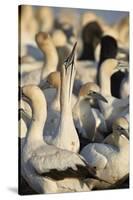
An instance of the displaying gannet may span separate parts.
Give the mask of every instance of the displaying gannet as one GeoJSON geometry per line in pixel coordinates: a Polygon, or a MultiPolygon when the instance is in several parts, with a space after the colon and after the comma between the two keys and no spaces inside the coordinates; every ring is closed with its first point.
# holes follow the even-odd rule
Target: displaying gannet
{"type": "Polygon", "coordinates": [[[58,127],[57,135],[52,140],[52,144],[60,148],[69,150],[74,152],[78,152],[80,147],[79,139],[74,125],[72,113],[72,108],[71,104],[72,98],[72,92],[74,80],[75,75],[76,71],[74,59],[75,59],[75,50],[77,42],[75,44],[72,51],[65,61],[63,65],[62,64],[61,79],[61,89],[60,102],[61,110],[60,115],[61,113],[60,122],[60,123],[58,127]],[[68,132],[70,135],[70,137],[68,137],[68,132]]]}
{"type": "Polygon", "coordinates": [[[87,165],[84,159],[79,155],[73,152],[72,152],[58,148],[52,145],[48,145],[43,138],[43,130],[47,115],[47,107],[45,97],[42,91],[38,87],[33,85],[24,86],[22,90],[23,95],[32,106],[33,115],[31,125],[28,131],[22,153],[21,167],[21,171],[24,178],[32,189],[39,193],[73,192],[76,191],[90,191],[89,187],[85,183],[84,185],[83,179],[87,177],[95,178],[95,170],[87,165]]]}
{"type": "MultiPolygon", "coordinates": [[[[48,116],[45,125],[45,133],[46,139],[48,142],[48,138],[51,139],[51,137],[52,137],[55,136],[57,129],[58,126],[60,121],[60,102],[61,84],[61,77],[60,72],[56,72],[58,71],[54,72],[53,72],[48,76],[47,81],[44,85],[43,89],[42,87],[44,94],[47,96],[46,101],[47,99],[48,111],[48,116]],[[56,89],[55,90],[55,91],[52,90],[56,89]],[[49,137],[47,136],[51,136],[49,137]]],[[[72,101],[71,106],[73,107],[75,105],[77,98],[72,93],[72,101]]]]}
{"type": "Polygon", "coordinates": [[[118,182],[121,179],[126,176],[129,172],[129,140],[122,134],[127,134],[128,132],[127,127],[128,129],[128,123],[125,119],[124,121],[121,119],[117,119],[113,124],[113,131],[104,141],[104,143],[91,143],[84,147],[81,152],[80,154],[84,157],[91,166],[96,168],[96,173],[99,178],[102,177],[102,179],[106,181],[111,184],[109,184],[103,183],[96,180],[89,180],[88,182],[92,187],[93,188],[99,188],[97,189],[107,188],[118,182]]]}
{"type": "MultiPolygon", "coordinates": [[[[37,70],[33,70],[32,72],[28,73],[26,73],[22,74],[21,81],[21,85],[36,84],[36,85],[40,84],[44,81],[45,81],[47,77],[51,72],[56,71],[56,70],[58,63],[58,57],[56,49],[50,37],[47,33],[39,32],[36,36],[36,41],[39,47],[43,53],[44,55],[44,66],[43,63],[40,61],[38,61],[33,64],[34,63],[26,64],[24,64],[24,69],[25,67],[30,68],[30,64],[31,66],[31,68],[37,68],[37,70]],[[26,67],[25,66],[26,65],[26,67]]],[[[23,63],[22,66],[19,66],[23,68],[23,63]]],[[[24,71],[23,69],[22,71],[24,71]]]]}
{"type": "Polygon", "coordinates": [[[76,127],[81,135],[81,136],[90,140],[90,141],[94,140],[98,141],[101,139],[103,139],[103,135],[102,135],[99,133],[97,132],[101,132],[103,134],[108,131],[107,130],[107,129],[105,121],[103,116],[98,109],[91,108],[90,102],[89,101],[93,99],[95,99],[103,101],[107,103],[106,99],[100,94],[100,88],[94,83],[85,83],[81,88],[79,92],[78,100],[73,108],[73,116],[75,123],[76,127]]]}
{"type": "Polygon", "coordinates": [[[129,111],[129,98],[121,99],[116,98],[111,95],[111,81],[110,79],[111,77],[114,72],[119,70],[125,66],[125,63],[118,61],[115,59],[106,59],[101,65],[99,73],[99,79],[101,91],[102,95],[107,99],[108,103],[108,104],[101,101],[99,101],[99,104],[101,111],[103,114],[106,121],[108,130],[111,130],[112,126],[112,124],[116,118],[117,119],[119,117],[124,117],[129,111]]]}

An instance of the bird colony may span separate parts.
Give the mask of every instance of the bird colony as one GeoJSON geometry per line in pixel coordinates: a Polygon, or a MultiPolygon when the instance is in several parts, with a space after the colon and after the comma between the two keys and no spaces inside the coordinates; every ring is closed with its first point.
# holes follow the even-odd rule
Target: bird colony
{"type": "Polygon", "coordinates": [[[86,10],[82,13],[78,13],[75,8],[74,10],[60,8],[58,13],[55,14],[54,8],[46,7],[36,7],[25,5],[19,7],[19,80],[19,186],[19,194],[55,193],[74,192],[83,192],[113,188],[121,188],[128,187],[129,173],[129,66],[129,19],[128,15],[112,24],[108,23],[102,18],[96,15],[95,12],[86,10]]]}

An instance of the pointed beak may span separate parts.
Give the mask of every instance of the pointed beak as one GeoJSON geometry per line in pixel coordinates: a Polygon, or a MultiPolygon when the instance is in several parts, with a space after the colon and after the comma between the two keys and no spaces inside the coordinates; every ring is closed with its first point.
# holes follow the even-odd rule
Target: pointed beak
{"type": "Polygon", "coordinates": [[[92,94],[88,94],[94,99],[96,99],[102,101],[106,103],[108,103],[108,101],[104,98],[106,97],[103,97],[100,93],[94,92],[90,93],[92,94]]]}
{"type": "Polygon", "coordinates": [[[76,50],[77,42],[75,42],[74,46],[70,54],[65,61],[66,70],[72,63],[73,66],[74,62],[75,54],[76,50]]]}

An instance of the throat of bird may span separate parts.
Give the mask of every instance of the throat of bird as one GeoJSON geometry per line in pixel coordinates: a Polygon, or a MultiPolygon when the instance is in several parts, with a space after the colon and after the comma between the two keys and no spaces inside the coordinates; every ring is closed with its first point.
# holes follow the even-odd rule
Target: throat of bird
{"type": "Polygon", "coordinates": [[[46,54],[45,52],[44,56],[46,59],[44,63],[44,65],[42,69],[41,75],[42,79],[46,78],[46,72],[47,74],[47,75],[51,73],[52,72],[56,71],[58,63],[58,57],[57,53],[55,49],[51,49],[51,51],[50,49],[48,53],[46,50],[46,54]]]}
{"type": "Polygon", "coordinates": [[[43,142],[43,131],[46,119],[47,113],[47,111],[45,103],[42,98],[41,100],[40,98],[40,100],[37,101],[39,102],[33,102],[32,106],[33,110],[32,120],[27,136],[27,141],[30,143],[37,143],[37,141],[39,141],[38,143],[39,145],[39,142],[43,142]]]}
{"type": "Polygon", "coordinates": [[[109,75],[108,77],[106,73],[102,73],[101,75],[100,73],[100,83],[101,93],[105,96],[111,96],[111,81],[109,75]]]}
{"type": "Polygon", "coordinates": [[[120,133],[115,132],[113,133],[114,139],[114,143],[116,147],[118,147],[119,150],[122,150],[125,146],[127,142],[126,143],[127,139],[121,135],[118,134],[120,133]]]}

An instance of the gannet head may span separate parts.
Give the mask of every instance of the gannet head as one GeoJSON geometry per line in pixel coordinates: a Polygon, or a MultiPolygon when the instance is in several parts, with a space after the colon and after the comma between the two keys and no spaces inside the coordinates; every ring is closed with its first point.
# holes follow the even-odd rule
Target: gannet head
{"type": "Polygon", "coordinates": [[[101,65],[100,73],[103,72],[109,76],[110,76],[116,72],[120,70],[123,70],[128,69],[128,63],[121,60],[114,59],[112,58],[108,58],[110,59],[106,59],[101,65]]]}
{"type": "Polygon", "coordinates": [[[67,69],[71,64],[73,66],[74,65],[75,57],[76,49],[77,43],[76,41],[71,52],[67,58],[66,58],[64,62],[65,67],[66,71],[67,69]]]}
{"type": "Polygon", "coordinates": [[[50,73],[47,78],[47,80],[43,82],[44,81],[41,82],[39,86],[42,90],[50,88],[54,88],[59,89],[61,86],[61,76],[59,71],[55,71],[55,72],[50,73]]]}
{"type": "Polygon", "coordinates": [[[128,139],[129,137],[129,123],[126,118],[122,117],[118,118],[114,121],[113,126],[113,130],[114,132],[119,134],[120,135],[125,135],[128,139]]]}
{"type": "Polygon", "coordinates": [[[37,44],[39,48],[43,51],[44,46],[45,47],[48,47],[51,43],[52,42],[50,37],[48,33],[44,32],[40,32],[36,34],[35,39],[37,44]]]}
{"type": "Polygon", "coordinates": [[[90,99],[95,99],[103,101],[107,103],[107,101],[100,93],[100,89],[98,85],[94,83],[89,82],[89,83],[84,84],[81,88],[79,92],[79,97],[90,99]]]}
{"type": "Polygon", "coordinates": [[[47,81],[48,85],[49,83],[49,86],[57,89],[61,86],[61,79],[60,72],[59,72],[55,71],[57,72],[53,72],[48,76],[47,81]]]}

